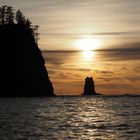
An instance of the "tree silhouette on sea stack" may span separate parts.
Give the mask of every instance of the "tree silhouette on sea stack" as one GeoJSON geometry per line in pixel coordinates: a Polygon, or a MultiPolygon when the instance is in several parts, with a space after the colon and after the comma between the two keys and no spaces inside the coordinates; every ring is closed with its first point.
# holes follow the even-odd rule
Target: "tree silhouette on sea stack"
{"type": "Polygon", "coordinates": [[[39,37],[38,29],[39,25],[33,26],[29,19],[26,19],[22,12],[19,9],[15,14],[13,7],[9,6],[3,6],[1,7],[0,8],[0,60],[1,64],[0,73],[0,96],[20,96],[18,97],[27,96],[54,96],[54,93],[52,84],[50,80],[49,79],[47,71],[45,67],[45,63],[43,58],[41,52],[38,47],[38,41],[39,37]]]}

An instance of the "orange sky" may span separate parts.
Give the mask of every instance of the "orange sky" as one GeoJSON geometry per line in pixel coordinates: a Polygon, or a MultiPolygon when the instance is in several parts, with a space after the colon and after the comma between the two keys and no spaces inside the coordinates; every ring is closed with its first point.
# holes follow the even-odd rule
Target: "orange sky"
{"type": "Polygon", "coordinates": [[[79,52],[71,51],[66,51],[68,52],[62,51],[57,52],[59,51],[53,52],[55,51],[51,52],[44,52],[43,55],[46,61],[46,66],[48,70],[50,78],[53,83],[55,91],[58,95],[63,94],[79,94],[83,93],[84,83],[85,78],[88,76],[93,76],[95,81],[96,89],[97,93],[110,94],[121,94],[132,93],[136,94],[140,93],[140,74],[139,76],[140,70],[140,59],[139,52],[119,51],[77,51],[79,52]]]}

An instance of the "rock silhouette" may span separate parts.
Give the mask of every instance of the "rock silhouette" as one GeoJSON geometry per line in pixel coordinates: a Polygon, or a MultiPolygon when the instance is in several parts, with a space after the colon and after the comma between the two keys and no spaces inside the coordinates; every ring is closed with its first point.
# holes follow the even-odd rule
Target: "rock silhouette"
{"type": "Polygon", "coordinates": [[[0,66],[0,96],[12,96],[10,97],[19,96],[19,97],[26,96],[53,96],[55,95],[53,89],[52,83],[49,79],[47,71],[45,67],[45,63],[43,58],[41,52],[38,47],[37,40],[35,37],[35,32],[32,27],[31,22],[30,23],[28,19],[27,21],[23,15],[24,20],[19,18],[16,23],[12,21],[8,20],[11,22],[6,22],[4,23],[5,20],[3,19],[0,25],[0,66]]]}
{"type": "Polygon", "coordinates": [[[85,82],[84,91],[83,95],[96,95],[95,89],[94,82],[92,77],[86,77],[85,82]]]}

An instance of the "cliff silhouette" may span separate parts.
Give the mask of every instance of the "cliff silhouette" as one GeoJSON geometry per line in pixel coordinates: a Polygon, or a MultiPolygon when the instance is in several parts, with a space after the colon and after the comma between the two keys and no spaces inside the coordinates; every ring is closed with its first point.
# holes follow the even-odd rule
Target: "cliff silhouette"
{"type": "Polygon", "coordinates": [[[83,95],[97,95],[95,89],[94,81],[92,77],[86,77],[85,82],[84,91],[83,95]]]}
{"type": "Polygon", "coordinates": [[[36,96],[53,96],[55,95],[51,81],[49,79],[47,71],[45,67],[45,63],[40,50],[39,51],[37,40],[38,42],[38,34],[37,30],[38,26],[33,26],[31,22],[27,19],[25,17],[19,9],[15,14],[12,7],[4,6],[1,7],[0,8],[0,60],[1,64],[0,71],[0,96],[6,97],[8,96],[12,97],[16,96],[20,97],[25,96],[29,97],[36,96]],[[8,12],[8,9],[12,9],[10,10],[8,12]]]}

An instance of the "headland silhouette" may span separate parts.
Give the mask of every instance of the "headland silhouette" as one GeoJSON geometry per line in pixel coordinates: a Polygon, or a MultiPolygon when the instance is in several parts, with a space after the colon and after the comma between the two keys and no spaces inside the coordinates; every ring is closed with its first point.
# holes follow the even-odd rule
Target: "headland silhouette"
{"type": "Polygon", "coordinates": [[[39,51],[37,40],[38,42],[38,25],[34,26],[32,24],[29,19],[25,18],[25,17],[21,11],[19,10],[15,13],[14,14],[14,9],[10,6],[4,6],[0,7],[0,59],[1,63],[0,74],[0,96],[3,97],[14,97],[16,96],[21,97],[26,96],[30,97],[35,96],[55,96],[52,84],[50,80],[49,81],[48,73],[45,67],[45,63],[40,50],[39,51]]]}

